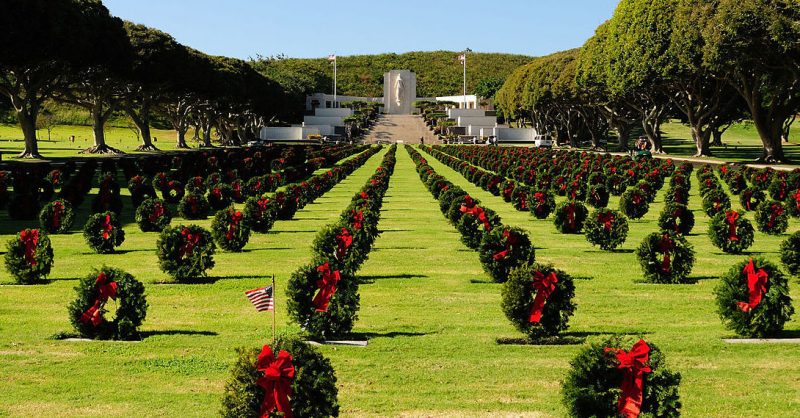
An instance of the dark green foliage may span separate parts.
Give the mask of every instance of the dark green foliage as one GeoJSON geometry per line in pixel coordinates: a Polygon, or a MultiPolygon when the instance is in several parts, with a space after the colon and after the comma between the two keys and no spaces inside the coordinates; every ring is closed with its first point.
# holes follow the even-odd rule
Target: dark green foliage
{"type": "Polygon", "coordinates": [[[116,248],[124,242],[125,236],[117,215],[113,212],[106,212],[104,213],[98,213],[90,216],[85,225],[83,232],[84,239],[91,248],[98,253],[103,254],[113,253],[116,248]]]}
{"type": "Polygon", "coordinates": [[[716,189],[708,192],[703,196],[703,209],[709,217],[714,217],[716,214],[731,210],[731,202],[729,197],[725,191],[721,189],[716,189]]]}
{"type": "Polygon", "coordinates": [[[525,334],[533,341],[545,337],[552,337],[567,329],[569,319],[573,314],[576,306],[573,301],[575,288],[572,277],[562,271],[554,269],[552,265],[543,265],[535,264],[531,266],[523,266],[512,270],[501,291],[501,302],[503,311],[511,323],[521,332],[525,334]],[[555,286],[555,290],[547,299],[542,312],[541,320],[537,323],[530,323],[530,317],[531,309],[537,292],[533,285],[535,271],[545,276],[555,271],[558,281],[555,286]]]}
{"type": "Polygon", "coordinates": [[[60,234],[68,232],[72,226],[74,221],[74,211],[71,204],[67,201],[62,199],[57,199],[44,206],[39,214],[39,223],[41,228],[51,234],[60,234]],[[56,220],[56,210],[58,215],[56,220]]]}
{"type": "MultiPolygon", "coordinates": [[[[562,385],[562,400],[568,411],[570,417],[581,418],[588,417],[605,418],[618,417],[617,403],[621,393],[620,388],[624,374],[622,370],[617,368],[618,363],[613,352],[607,352],[606,348],[629,350],[636,341],[632,338],[613,337],[598,343],[594,343],[586,347],[570,362],[571,368],[562,385]]],[[[668,369],[664,355],[656,345],[648,342],[650,349],[648,364],[652,371],[643,375],[643,398],[640,417],[662,417],[666,418],[679,417],[681,405],[678,390],[681,380],[681,374],[668,369]]]]}
{"type": "Polygon", "coordinates": [[[766,201],[759,205],[756,211],[755,217],[756,225],[759,231],[772,235],[779,235],[784,233],[788,228],[788,221],[789,215],[785,205],[777,201],[766,201]]]}
{"type": "Polygon", "coordinates": [[[138,328],[145,319],[148,306],[144,292],[144,285],[129,274],[121,270],[102,266],[101,270],[95,269],[88,275],[80,280],[75,288],[76,298],[68,307],[70,320],[74,328],[85,338],[100,339],[131,340],[139,339],[138,328]],[[101,273],[105,274],[109,282],[117,282],[116,302],[103,302],[100,308],[104,318],[102,322],[96,326],[91,323],[81,321],[81,315],[94,305],[99,295],[96,280],[101,273]],[[108,321],[107,308],[109,303],[117,308],[112,320],[108,321]]]}
{"type": "Polygon", "coordinates": [[[479,257],[484,269],[496,283],[502,283],[506,281],[512,269],[535,262],[535,249],[526,232],[520,228],[505,226],[497,226],[491,232],[484,235],[479,247],[479,257]]]}
{"type": "Polygon", "coordinates": [[[800,275],[800,232],[796,232],[788,237],[781,245],[780,249],[781,261],[791,275],[800,275]]]}
{"type": "Polygon", "coordinates": [[[785,324],[794,313],[788,287],[788,280],[776,266],[762,258],[753,258],[756,273],[762,269],[767,273],[767,289],[758,305],[749,312],[745,312],[739,307],[738,302],[748,302],[749,296],[747,276],[743,271],[752,259],[747,259],[737,264],[721,277],[721,281],[715,289],[719,315],[726,327],[741,336],[761,338],[779,335],[785,324]]]}
{"type": "Polygon", "coordinates": [[[588,241],[604,250],[612,250],[622,245],[626,240],[629,229],[628,220],[621,212],[604,208],[600,208],[594,212],[586,219],[583,229],[586,237],[588,241]]]}
{"type": "Polygon", "coordinates": [[[743,208],[747,211],[755,211],[762,202],[766,201],[766,194],[761,190],[753,188],[747,188],[740,194],[740,202],[743,208]]]}
{"type": "Polygon", "coordinates": [[[162,231],[157,243],[157,251],[161,270],[165,272],[178,281],[185,281],[205,277],[206,271],[214,267],[214,262],[213,258],[216,248],[210,233],[201,227],[194,225],[187,226],[168,227],[162,231]],[[189,244],[195,236],[197,240],[197,244],[189,244]]]}
{"type": "Polygon", "coordinates": [[[719,213],[713,217],[708,230],[708,234],[713,244],[718,248],[727,253],[738,254],[750,247],[753,243],[754,237],[754,229],[750,221],[741,216],[732,224],[727,221],[728,216],[732,215],[734,211],[728,211],[719,213]],[[731,233],[738,239],[731,239],[731,233]],[[735,229],[730,226],[735,224],[735,229]]]}
{"type": "Polygon", "coordinates": [[[685,205],[675,203],[666,205],[660,214],[658,223],[660,228],[663,230],[668,230],[683,234],[687,234],[690,233],[694,226],[695,220],[693,212],[685,205]]]}
{"type": "Polygon", "coordinates": [[[38,282],[42,282],[50,273],[54,260],[54,255],[50,240],[45,231],[41,230],[25,229],[16,235],[7,242],[7,249],[4,257],[6,269],[18,284],[34,284],[38,282]],[[26,245],[21,239],[22,233],[27,234],[38,234],[38,239],[33,254],[34,266],[26,257],[26,245]]]}
{"type": "Polygon", "coordinates": [[[461,241],[468,247],[474,250],[478,250],[484,235],[490,232],[494,228],[501,224],[501,218],[493,210],[476,206],[476,211],[463,213],[457,221],[455,225],[461,235],[461,241]],[[480,219],[481,217],[486,220],[480,219]]]}
{"type": "Polygon", "coordinates": [[[649,204],[647,196],[642,191],[637,188],[629,188],[622,196],[620,200],[620,209],[629,219],[641,219],[649,210],[649,204]]]}
{"type": "Polygon", "coordinates": [[[576,201],[565,201],[558,205],[555,211],[554,222],[557,230],[562,233],[571,234],[577,234],[581,232],[588,214],[588,210],[583,203],[576,201]]]}
{"type": "Polygon", "coordinates": [[[171,204],[175,204],[181,201],[186,193],[185,189],[181,182],[174,180],[169,180],[166,184],[161,190],[162,197],[164,201],[171,204]]]}
{"type": "Polygon", "coordinates": [[[553,193],[547,190],[543,191],[540,190],[535,192],[530,195],[530,210],[533,216],[539,219],[545,219],[555,210],[556,204],[555,197],[553,193]]]}
{"type": "Polygon", "coordinates": [[[344,271],[340,272],[341,278],[336,287],[336,291],[332,297],[326,312],[317,312],[312,302],[318,290],[317,281],[321,279],[321,273],[317,271],[318,267],[324,264],[327,260],[317,259],[311,264],[306,265],[295,271],[290,278],[286,289],[287,299],[287,307],[292,321],[300,325],[311,338],[325,340],[348,334],[352,329],[357,317],[360,301],[358,290],[358,280],[344,271]]]}
{"type": "Polygon", "coordinates": [[[201,194],[193,193],[188,193],[183,198],[178,205],[177,209],[180,216],[187,220],[192,220],[207,219],[210,209],[209,201],[201,194]]]}
{"type": "Polygon", "coordinates": [[[207,198],[212,210],[216,211],[224,209],[231,205],[233,203],[232,194],[233,193],[232,188],[228,185],[223,183],[219,183],[209,188],[207,198]]]}
{"type": "Polygon", "coordinates": [[[242,212],[235,209],[236,208],[232,206],[222,210],[218,211],[213,218],[211,226],[211,233],[214,240],[219,247],[226,251],[233,252],[241,252],[249,240],[250,232],[250,219],[242,212]]]}
{"type": "Polygon", "coordinates": [[[586,202],[591,206],[598,209],[606,207],[608,205],[609,197],[609,193],[606,186],[602,185],[595,185],[590,187],[586,198],[586,202]]]}
{"type": "MultiPolygon", "coordinates": [[[[294,336],[280,336],[271,349],[275,356],[283,349],[291,354],[295,372],[290,403],[293,414],[296,418],[335,417],[339,415],[338,395],[335,372],[329,360],[316,349],[294,336]]],[[[238,348],[237,357],[231,368],[231,376],[225,386],[220,414],[223,418],[260,418],[260,406],[264,396],[263,390],[257,383],[260,373],[256,368],[257,357],[261,350],[256,349],[238,348]]]]}
{"type": "Polygon", "coordinates": [[[644,277],[651,283],[677,284],[685,282],[692,270],[695,259],[695,252],[683,235],[672,231],[654,232],[646,237],[636,251],[636,255],[642,268],[644,277]]]}
{"type": "Polygon", "coordinates": [[[269,232],[272,228],[274,224],[278,207],[274,199],[266,196],[259,197],[249,197],[245,203],[244,212],[251,221],[251,229],[256,232],[263,233],[269,232]]]}
{"type": "Polygon", "coordinates": [[[139,206],[136,211],[135,219],[139,227],[142,232],[160,232],[170,224],[172,219],[171,211],[164,201],[156,198],[150,198],[143,201],[139,206]]]}

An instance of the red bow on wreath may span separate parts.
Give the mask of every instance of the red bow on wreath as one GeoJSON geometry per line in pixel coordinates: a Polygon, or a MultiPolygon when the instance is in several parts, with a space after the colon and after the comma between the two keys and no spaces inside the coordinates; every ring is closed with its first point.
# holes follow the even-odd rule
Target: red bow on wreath
{"type": "Polygon", "coordinates": [[[740,217],[739,213],[735,211],[726,211],[726,221],[729,226],[729,241],[739,241],[739,237],[737,235],[737,228],[736,223],[740,217]]]}
{"type": "Polygon", "coordinates": [[[567,222],[570,229],[573,230],[576,228],[575,213],[575,205],[571,203],[565,207],[565,209],[567,213],[567,222]]]}
{"type": "Polygon", "coordinates": [[[154,205],[153,211],[149,217],[148,218],[150,222],[156,222],[160,217],[164,215],[165,211],[164,207],[163,206],[160,202],[156,202],[154,205]]]}
{"type": "Polygon", "coordinates": [[[674,243],[668,234],[664,234],[658,244],[658,249],[664,256],[661,268],[664,273],[669,273],[671,270],[671,263],[670,252],[675,248],[674,243]]]}
{"type": "Polygon", "coordinates": [[[64,209],[64,204],[60,201],[54,201],[53,204],[53,225],[54,229],[59,229],[61,221],[61,215],[64,209]]]}
{"type": "Polygon", "coordinates": [[[796,204],[796,208],[799,212],[800,210],[800,189],[798,189],[793,196],[795,196],[794,197],[796,204]]]}
{"type": "Polygon", "coordinates": [[[545,200],[545,194],[541,192],[536,192],[535,194],[534,192],[534,197],[540,204],[544,202],[545,200]]]}
{"type": "Polygon", "coordinates": [[[264,373],[256,381],[257,385],[264,391],[264,397],[261,402],[260,415],[261,418],[266,418],[270,416],[272,412],[276,410],[282,413],[285,418],[293,418],[289,397],[292,396],[292,389],[291,385],[295,375],[295,369],[292,356],[286,350],[281,350],[276,358],[268,345],[265,345],[262,349],[257,358],[256,367],[259,372],[264,373]]]}
{"type": "Polygon", "coordinates": [[[270,201],[268,198],[262,198],[257,201],[257,205],[260,213],[266,212],[268,209],[270,201]]]}
{"type": "Polygon", "coordinates": [[[504,189],[503,192],[504,197],[508,199],[510,199],[512,195],[514,188],[514,187],[513,183],[509,183],[504,189]]]}
{"type": "Polygon", "coordinates": [[[774,228],[776,222],[778,217],[779,217],[784,213],[785,209],[781,205],[777,204],[771,204],[771,210],[770,217],[768,223],[768,228],[770,229],[774,228]]]}
{"type": "Polygon", "coordinates": [[[339,271],[332,271],[329,264],[327,262],[317,268],[317,272],[321,273],[321,277],[316,282],[319,291],[312,302],[317,312],[327,312],[330,301],[337,289],[337,285],[341,278],[339,271]]]}
{"type": "Polygon", "coordinates": [[[619,363],[616,368],[621,369],[625,372],[621,383],[621,394],[618,404],[618,414],[626,418],[635,418],[640,414],[643,397],[643,373],[652,371],[648,364],[650,348],[644,340],[641,340],[635,344],[629,352],[618,348],[605,348],[606,353],[613,352],[619,363]]]}
{"type": "Polygon", "coordinates": [[[357,230],[361,230],[363,226],[363,211],[358,211],[352,210],[352,221],[351,223],[353,228],[357,230]]]}
{"type": "Polygon", "coordinates": [[[530,310],[529,323],[539,323],[541,320],[543,309],[547,300],[556,289],[556,283],[558,283],[558,279],[556,273],[552,272],[546,276],[541,271],[535,271],[534,274],[533,287],[537,292],[530,310]]]}
{"type": "Polygon", "coordinates": [[[80,322],[85,324],[90,323],[96,327],[103,321],[101,307],[110,298],[116,300],[118,292],[118,283],[110,281],[105,274],[106,273],[100,272],[95,282],[95,286],[97,290],[97,297],[93,305],[81,315],[80,322]]]}
{"type": "Polygon", "coordinates": [[[235,232],[243,218],[243,214],[239,211],[235,211],[231,216],[231,223],[229,224],[229,228],[226,234],[226,241],[230,241],[233,239],[235,232]]]}
{"type": "Polygon", "coordinates": [[[103,238],[107,240],[109,239],[113,230],[113,226],[111,223],[111,217],[110,215],[106,215],[101,223],[102,230],[103,234],[103,238]]]}
{"type": "Polygon", "coordinates": [[[369,195],[365,192],[361,192],[359,196],[360,196],[361,199],[365,200],[369,200],[369,195]]]}
{"type": "Polygon", "coordinates": [[[198,206],[199,204],[198,199],[194,196],[190,196],[191,197],[187,198],[187,201],[190,205],[190,209],[191,207],[192,214],[197,214],[199,210],[198,206]]]}
{"type": "Polygon", "coordinates": [[[341,228],[341,233],[336,236],[337,248],[336,257],[340,260],[345,256],[347,251],[352,244],[353,240],[353,236],[347,228],[341,228]]]}
{"type": "Polygon", "coordinates": [[[762,299],[763,295],[767,291],[768,273],[763,269],[755,270],[754,262],[752,258],[743,271],[743,273],[747,275],[747,283],[749,296],[748,298],[748,302],[737,302],[737,305],[742,312],[749,313],[759,305],[762,299]]]}
{"type": "Polygon", "coordinates": [[[20,232],[20,240],[23,244],[25,248],[24,251],[24,256],[28,264],[32,267],[37,266],[36,255],[36,248],[38,244],[39,238],[39,229],[32,229],[30,230],[24,230],[20,232]]]}
{"type": "Polygon", "coordinates": [[[606,213],[601,213],[598,218],[599,223],[603,223],[604,229],[606,232],[610,232],[615,218],[612,212],[604,212],[606,213]]]}
{"type": "Polygon", "coordinates": [[[506,258],[510,252],[512,246],[518,245],[519,241],[519,237],[515,234],[513,234],[510,230],[506,230],[503,232],[504,242],[504,250],[494,254],[492,258],[496,261],[502,260],[506,258]]]}
{"type": "Polygon", "coordinates": [[[183,257],[187,255],[192,253],[194,249],[199,243],[201,238],[201,234],[193,234],[188,228],[184,228],[181,233],[182,237],[184,238],[185,244],[181,247],[180,252],[180,257],[183,257]]]}
{"type": "Polygon", "coordinates": [[[464,203],[461,204],[460,211],[462,213],[466,213],[470,212],[470,214],[475,207],[475,203],[471,196],[467,195],[464,198],[464,203]]]}
{"type": "Polygon", "coordinates": [[[632,197],[632,203],[633,201],[634,205],[639,206],[642,202],[643,200],[641,195],[637,193],[634,193],[632,197]]]}

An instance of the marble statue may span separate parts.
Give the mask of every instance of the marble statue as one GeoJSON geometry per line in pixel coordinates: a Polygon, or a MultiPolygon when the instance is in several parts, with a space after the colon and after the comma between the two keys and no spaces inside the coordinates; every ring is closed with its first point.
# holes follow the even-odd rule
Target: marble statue
{"type": "Polygon", "coordinates": [[[402,106],[402,99],[404,95],[405,91],[405,83],[401,75],[399,75],[395,83],[395,97],[397,106],[402,106]]]}

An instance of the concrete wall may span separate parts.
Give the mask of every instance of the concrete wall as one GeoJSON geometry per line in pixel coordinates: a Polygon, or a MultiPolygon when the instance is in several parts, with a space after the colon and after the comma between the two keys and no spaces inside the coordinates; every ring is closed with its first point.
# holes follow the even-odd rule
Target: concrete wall
{"type": "Polygon", "coordinates": [[[286,141],[291,140],[307,140],[309,135],[319,135],[321,134],[319,129],[311,127],[294,126],[292,127],[263,127],[260,132],[260,139],[265,140],[282,140],[286,141]]]}
{"type": "Polygon", "coordinates": [[[325,125],[340,126],[344,126],[343,119],[345,118],[339,117],[333,117],[311,116],[304,116],[304,125],[325,125]]]}
{"type": "Polygon", "coordinates": [[[486,136],[496,136],[498,141],[503,142],[533,142],[538,134],[536,130],[532,128],[508,128],[498,127],[490,130],[485,128],[484,132],[486,136]]]}
{"type": "Polygon", "coordinates": [[[316,129],[320,135],[327,136],[334,135],[335,133],[335,127],[331,125],[305,125],[304,127],[308,129],[316,129]]]}
{"type": "Polygon", "coordinates": [[[466,127],[471,125],[480,126],[496,126],[497,122],[497,117],[488,117],[484,116],[478,117],[470,117],[462,116],[457,118],[457,126],[462,126],[466,127]]]}
{"type": "Polygon", "coordinates": [[[474,125],[470,125],[467,129],[467,135],[478,136],[482,137],[487,136],[491,136],[491,134],[487,135],[484,135],[484,132],[490,132],[494,129],[495,125],[484,126],[474,125]]]}
{"type": "Polygon", "coordinates": [[[345,118],[350,116],[354,113],[352,109],[348,108],[316,108],[314,116],[321,117],[332,117],[345,118]]]}
{"type": "Polygon", "coordinates": [[[487,113],[483,110],[479,109],[470,109],[452,108],[447,110],[448,118],[452,119],[456,119],[459,117],[485,117],[487,113]]]}

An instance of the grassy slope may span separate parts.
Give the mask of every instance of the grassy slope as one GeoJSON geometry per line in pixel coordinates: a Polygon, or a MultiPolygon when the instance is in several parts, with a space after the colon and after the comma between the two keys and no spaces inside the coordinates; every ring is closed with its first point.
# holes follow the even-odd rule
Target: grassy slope
{"type": "MultiPolygon", "coordinates": [[[[211,416],[216,410],[235,346],[259,346],[268,334],[270,315],[256,314],[241,292],[263,284],[274,271],[281,289],[290,273],[310,258],[310,243],[317,229],[334,220],[380,161],[382,152],[329,193],[299,213],[294,221],[278,222],[273,233],[253,236],[245,254],[219,254],[212,275],[221,279],[208,285],[155,285],[167,278],[156,267],[155,234],[142,234],[130,223],[123,254],[103,256],[89,254],[80,234],[54,237],[56,264],[53,284],[31,287],[0,286],[0,381],[10,382],[0,394],[0,412],[15,416],[75,415],[132,416],[211,416]],[[77,277],[85,275],[89,267],[103,262],[126,269],[146,283],[151,308],[143,329],[151,335],[140,343],[81,343],[47,340],[48,335],[70,329],[64,313],[77,277]]],[[[384,232],[359,275],[370,283],[361,286],[361,312],[355,331],[370,338],[368,348],[323,347],[338,372],[342,416],[485,416],[497,411],[514,412],[512,416],[564,416],[558,386],[578,346],[497,346],[495,338],[519,336],[501,314],[498,285],[490,284],[481,269],[477,254],[460,244],[456,230],[446,222],[434,200],[421,183],[405,150],[398,149],[398,163],[387,194],[380,226],[384,232]]],[[[682,390],[685,416],[791,416],[798,406],[800,347],[789,345],[763,346],[729,346],[720,339],[728,334],[715,316],[711,292],[719,275],[743,257],[721,255],[704,235],[708,219],[698,211],[697,235],[689,237],[699,251],[695,285],[661,286],[634,284],[641,272],[631,250],[652,230],[661,205],[661,198],[644,220],[633,223],[630,237],[621,252],[607,253],[594,249],[582,237],[556,234],[551,220],[539,221],[468,183],[463,177],[430,158],[434,168],[499,212],[507,223],[526,227],[537,244],[539,258],[586,279],[577,281],[577,309],[570,332],[576,335],[603,333],[645,333],[665,350],[670,365],[684,374],[682,390]]],[[[754,249],[774,260],[780,238],[757,235],[754,249]]],[[[8,239],[13,226],[1,214],[0,239],[8,239]]],[[[286,313],[278,299],[279,329],[285,329],[286,313]]],[[[698,210],[701,204],[695,188],[691,206],[698,210]]],[[[800,326],[795,320],[786,327],[796,335],[800,326]]],[[[0,281],[11,280],[3,271],[0,281]]]]}

